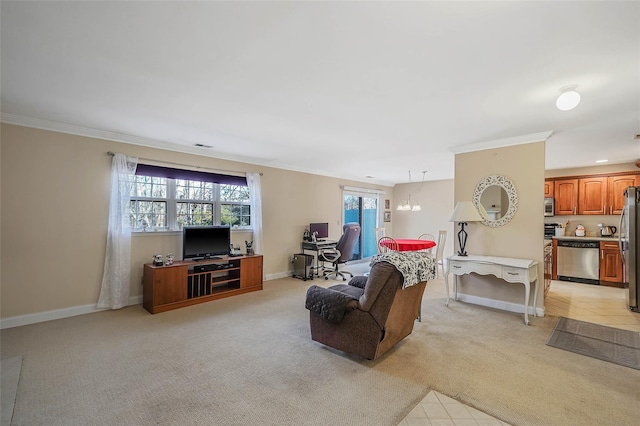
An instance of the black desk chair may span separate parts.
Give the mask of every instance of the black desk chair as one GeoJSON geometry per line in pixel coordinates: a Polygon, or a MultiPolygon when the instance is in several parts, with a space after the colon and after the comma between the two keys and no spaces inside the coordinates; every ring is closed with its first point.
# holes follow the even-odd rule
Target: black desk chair
{"type": "Polygon", "coordinates": [[[353,274],[347,271],[340,270],[339,265],[345,263],[353,258],[353,252],[359,237],[361,229],[359,223],[348,223],[343,226],[343,233],[337,243],[335,248],[327,249],[319,252],[318,259],[323,262],[328,262],[333,264],[333,268],[330,270],[324,270],[323,273],[324,278],[327,279],[333,275],[342,277],[343,281],[346,281],[345,273],[353,277],[353,274]]]}

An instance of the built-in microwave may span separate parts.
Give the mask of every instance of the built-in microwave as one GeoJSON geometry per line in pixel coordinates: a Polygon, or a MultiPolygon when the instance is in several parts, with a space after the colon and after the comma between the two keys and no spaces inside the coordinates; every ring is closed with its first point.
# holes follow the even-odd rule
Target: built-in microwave
{"type": "Polygon", "coordinates": [[[546,197],[544,200],[544,216],[554,216],[554,198],[552,197],[546,197]]]}

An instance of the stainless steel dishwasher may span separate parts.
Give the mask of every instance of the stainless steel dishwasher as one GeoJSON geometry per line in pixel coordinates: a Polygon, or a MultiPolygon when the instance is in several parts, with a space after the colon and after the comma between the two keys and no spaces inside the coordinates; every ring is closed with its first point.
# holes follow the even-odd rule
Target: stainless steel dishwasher
{"type": "Polygon", "coordinates": [[[599,284],[599,241],[594,241],[559,240],[557,252],[557,270],[558,280],[577,282],[591,284],[599,284]]]}

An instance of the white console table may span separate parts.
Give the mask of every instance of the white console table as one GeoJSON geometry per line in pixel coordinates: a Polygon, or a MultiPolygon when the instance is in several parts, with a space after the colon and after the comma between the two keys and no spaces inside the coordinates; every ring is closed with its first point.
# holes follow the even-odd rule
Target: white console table
{"type": "Polygon", "coordinates": [[[525,288],[524,311],[524,322],[528,326],[528,311],[530,288],[530,283],[534,283],[534,317],[536,316],[537,296],[538,267],[538,262],[530,259],[523,259],[473,255],[463,256],[454,255],[447,258],[448,262],[445,274],[445,279],[447,294],[447,306],[449,301],[449,282],[448,278],[450,273],[454,273],[454,300],[457,300],[457,276],[473,273],[484,275],[493,275],[509,283],[519,283],[523,284],[525,288]]]}

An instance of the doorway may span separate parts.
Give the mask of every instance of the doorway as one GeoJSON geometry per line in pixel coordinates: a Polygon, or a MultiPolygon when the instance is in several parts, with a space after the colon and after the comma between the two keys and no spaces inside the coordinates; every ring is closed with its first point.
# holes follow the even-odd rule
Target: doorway
{"type": "Polygon", "coordinates": [[[359,223],[361,227],[361,231],[359,239],[354,249],[353,260],[362,259],[370,257],[377,253],[377,244],[375,236],[375,229],[378,225],[379,221],[379,195],[345,191],[343,195],[343,219],[345,224],[353,222],[359,223]]]}

